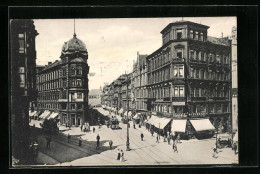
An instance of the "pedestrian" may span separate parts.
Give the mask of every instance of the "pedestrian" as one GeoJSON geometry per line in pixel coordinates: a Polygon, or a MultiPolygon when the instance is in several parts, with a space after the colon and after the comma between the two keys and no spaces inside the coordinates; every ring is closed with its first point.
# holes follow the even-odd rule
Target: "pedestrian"
{"type": "Polygon", "coordinates": [[[157,134],[156,138],[156,142],[159,143],[159,135],[157,134]]]}
{"type": "Polygon", "coordinates": [[[122,149],[121,152],[121,162],[124,162],[124,153],[122,149]]]}
{"type": "Polygon", "coordinates": [[[81,147],[82,145],[82,138],[80,136],[78,145],[81,147]]]}
{"type": "Polygon", "coordinates": [[[99,148],[100,141],[99,143],[100,138],[99,133],[96,138],[97,140],[97,144],[96,149],[100,149],[99,148]]]}
{"type": "Polygon", "coordinates": [[[67,138],[68,142],[69,143],[71,136],[69,133],[68,134],[67,138]]]}
{"type": "Polygon", "coordinates": [[[139,123],[139,128],[141,128],[141,123],[139,123]]]}
{"type": "Polygon", "coordinates": [[[109,142],[110,150],[112,150],[113,141],[111,139],[109,142]]]}
{"type": "Polygon", "coordinates": [[[144,136],[142,132],[141,135],[141,141],[143,141],[144,136]]]}
{"type": "Polygon", "coordinates": [[[95,127],[93,127],[93,133],[95,133],[95,127]]]}
{"type": "Polygon", "coordinates": [[[80,127],[82,132],[83,126],[82,124],[80,127]]]}
{"type": "Polygon", "coordinates": [[[233,147],[235,155],[237,154],[237,144],[235,142],[233,146],[235,147],[233,147]]]}
{"type": "Polygon", "coordinates": [[[170,144],[170,136],[167,137],[168,144],[170,144]]]}
{"type": "Polygon", "coordinates": [[[166,135],[164,135],[164,142],[166,142],[166,135]]]}
{"type": "Polygon", "coordinates": [[[177,146],[174,142],[173,145],[174,152],[177,152],[178,154],[177,146]]]}
{"type": "Polygon", "coordinates": [[[135,124],[133,124],[134,129],[136,129],[135,126],[135,124]]]}
{"type": "Polygon", "coordinates": [[[117,161],[118,160],[120,160],[120,149],[118,149],[117,161]]]}
{"type": "Polygon", "coordinates": [[[218,154],[217,156],[218,153],[216,148],[214,148],[213,151],[213,156],[211,157],[216,158],[218,158],[218,154]]]}
{"type": "Polygon", "coordinates": [[[50,149],[50,145],[52,140],[49,136],[47,139],[47,148],[50,149]]]}

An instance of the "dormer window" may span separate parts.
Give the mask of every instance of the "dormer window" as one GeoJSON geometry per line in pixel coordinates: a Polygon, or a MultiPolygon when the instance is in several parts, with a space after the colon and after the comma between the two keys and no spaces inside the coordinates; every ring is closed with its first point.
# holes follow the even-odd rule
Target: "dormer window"
{"type": "Polygon", "coordinates": [[[177,37],[178,41],[180,39],[182,39],[182,29],[178,29],[177,32],[177,37]]]}

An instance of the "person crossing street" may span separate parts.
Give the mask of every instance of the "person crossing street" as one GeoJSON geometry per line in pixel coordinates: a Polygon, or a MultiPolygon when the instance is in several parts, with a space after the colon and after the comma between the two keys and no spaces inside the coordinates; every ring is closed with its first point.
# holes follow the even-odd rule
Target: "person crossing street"
{"type": "Polygon", "coordinates": [[[141,141],[143,141],[144,136],[142,132],[140,136],[141,136],[141,141]]]}
{"type": "Polygon", "coordinates": [[[99,143],[100,139],[99,133],[96,138],[97,142],[96,150],[97,149],[101,148],[100,147],[100,141],[99,143]]]}

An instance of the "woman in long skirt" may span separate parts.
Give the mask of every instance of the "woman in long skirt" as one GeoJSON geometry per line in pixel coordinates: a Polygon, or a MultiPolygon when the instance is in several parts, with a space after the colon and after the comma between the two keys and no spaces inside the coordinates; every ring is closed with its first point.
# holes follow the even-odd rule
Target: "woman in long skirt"
{"type": "Polygon", "coordinates": [[[121,162],[124,162],[124,153],[122,149],[121,152],[121,162]]]}

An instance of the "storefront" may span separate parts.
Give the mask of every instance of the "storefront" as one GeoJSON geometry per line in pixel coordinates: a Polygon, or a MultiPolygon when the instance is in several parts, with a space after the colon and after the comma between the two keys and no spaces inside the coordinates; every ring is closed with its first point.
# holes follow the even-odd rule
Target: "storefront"
{"type": "Polygon", "coordinates": [[[172,135],[174,136],[178,134],[182,135],[181,136],[181,138],[185,137],[186,133],[185,135],[186,131],[187,121],[186,119],[174,119],[172,120],[171,129],[172,135]]]}
{"type": "Polygon", "coordinates": [[[213,137],[215,128],[211,123],[209,119],[195,119],[193,120],[189,120],[190,124],[191,122],[192,128],[193,129],[189,130],[189,131],[194,134],[197,139],[209,138],[213,137]]]}

